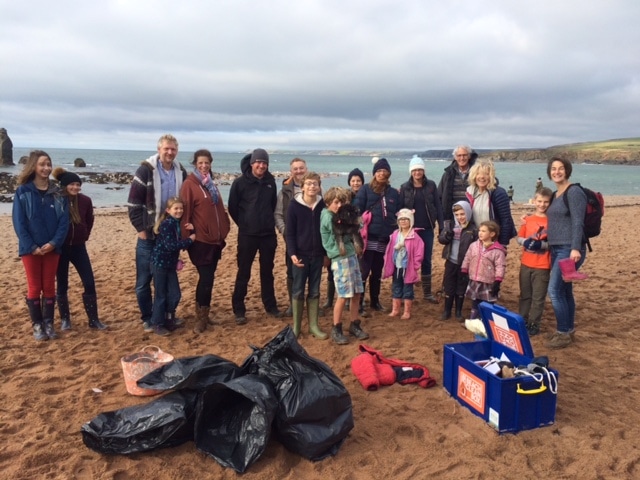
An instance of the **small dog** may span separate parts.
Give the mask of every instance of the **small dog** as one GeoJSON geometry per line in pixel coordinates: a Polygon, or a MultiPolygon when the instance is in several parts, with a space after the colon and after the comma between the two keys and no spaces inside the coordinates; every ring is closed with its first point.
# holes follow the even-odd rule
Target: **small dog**
{"type": "Polygon", "coordinates": [[[344,242],[344,237],[351,236],[357,256],[362,255],[364,243],[359,231],[361,224],[361,219],[358,209],[353,204],[348,203],[340,206],[336,214],[333,218],[333,229],[339,248],[340,253],[343,257],[346,253],[344,242]]]}

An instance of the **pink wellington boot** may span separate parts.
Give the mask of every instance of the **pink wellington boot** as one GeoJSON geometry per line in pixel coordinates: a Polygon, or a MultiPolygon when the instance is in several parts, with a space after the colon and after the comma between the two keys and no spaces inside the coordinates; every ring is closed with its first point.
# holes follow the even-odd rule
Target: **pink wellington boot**
{"type": "Polygon", "coordinates": [[[402,301],[401,299],[397,299],[393,298],[392,301],[392,310],[390,314],[389,313],[389,317],[396,317],[400,316],[400,312],[402,301]]]}
{"type": "Polygon", "coordinates": [[[411,314],[412,306],[413,301],[405,299],[404,302],[404,312],[402,316],[401,315],[401,319],[406,320],[410,319],[411,318],[411,314]]]}
{"type": "Polygon", "coordinates": [[[575,263],[571,258],[564,258],[566,259],[559,260],[558,264],[560,268],[563,280],[563,281],[568,282],[580,281],[583,280],[588,279],[588,275],[580,272],[576,270],[575,263]]]}

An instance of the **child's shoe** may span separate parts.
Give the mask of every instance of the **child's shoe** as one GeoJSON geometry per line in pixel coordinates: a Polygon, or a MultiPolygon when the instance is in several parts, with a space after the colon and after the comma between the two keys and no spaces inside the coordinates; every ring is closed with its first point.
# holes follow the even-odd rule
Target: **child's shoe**
{"type": "Polygon", "coordinates": [[[168,336],[172,333],[168,329],[161,325],[158,325],[153,327],[153,331],[156,335],[163,336],[168,336]]]}
{"type": "Polygon", "coordinates": [[[343,334],[342,329],[342,323],[337,323],[339,324],[334,325],[331,332],[331,337],[334,342],[339,345],[346,345],[350,342],[349,341],[343,334]]]}
{"type": "Polygon", "coordinates": [[[365,340],[369,338],[369,334],[363,331],[360,325],[362,321],[358,320],[353,320],[355,321],[351,321],[349,328],[349,333],[355,337],[359,340],[365,340]]]}
{"type": "Polygon", "coordinates": [[[527,322],[526,324],[526,328],[529,335],[530,336],[534,336],[539,334],[540,332],[540,328],[539,324],[531,322],[527,322]]]}

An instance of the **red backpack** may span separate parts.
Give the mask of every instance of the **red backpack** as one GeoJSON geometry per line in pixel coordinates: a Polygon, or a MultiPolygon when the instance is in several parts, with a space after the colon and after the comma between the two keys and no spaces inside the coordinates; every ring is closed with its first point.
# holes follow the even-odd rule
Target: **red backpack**
{"type": "MultiPolygon", "coordinates": [[[[592,251],[589,239],[597,236],[601,233],[602,218],[604,214],[604,208],[605,204],[603,195],[599,192],[595,192],[587,188],[583,187],[578,183],[574,183],[568,187],[576,186],[582,189],[586,196],[587,200],[587,204],[584,219],[583,230],[586,243],[590,252],[592,251]]],[[[569,210],[569,205],[566,193],[563,196],[566,208],[569,210]]]]}

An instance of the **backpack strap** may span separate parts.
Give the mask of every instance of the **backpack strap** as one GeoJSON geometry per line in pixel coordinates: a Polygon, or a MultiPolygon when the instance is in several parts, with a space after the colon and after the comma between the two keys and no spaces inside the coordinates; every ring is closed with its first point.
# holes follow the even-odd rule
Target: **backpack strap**
{"type": "MultiPolygon", "coordinates": [[[[568,192],[571,187],[575,185],[576,186],[582,188],[580,184],[581,183],[573,183],[568,186],[563,195],[563,200],[566,207],[570,216],[570,211],[569,202],[567,196],[568,192]]],[[[589,253],[593,251],[590,242],[589,238],[583,233],[583,240],[586,245],[587,245],[589,253]]]]}

